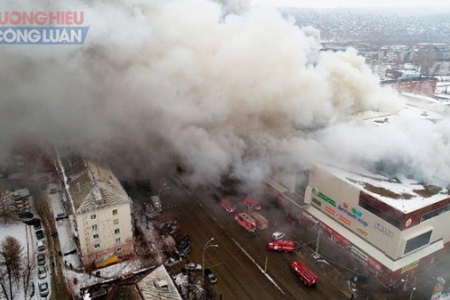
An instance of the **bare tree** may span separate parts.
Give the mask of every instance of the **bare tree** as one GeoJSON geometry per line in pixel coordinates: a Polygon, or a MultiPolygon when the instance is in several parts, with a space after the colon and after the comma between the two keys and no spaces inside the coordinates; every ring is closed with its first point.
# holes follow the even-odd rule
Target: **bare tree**
{"type": "Polygon", "coordinates": [[[22,275],[24,291],[24,296],[26,300],[28,293],[29,285],[31,281],[31,277],[32,271],[33,271],[35,266],[34,264],[34,260],[31,259],[30,250],[30,249],[27,243],[26,251],[27,249],[27,253],[25,257],[23,257],[23,270],[22,275]]]}
{"type": "Polygon", "coordinates": [[[8,219],[9,219],[15,214],[14,197],[13,193],[12,192],[7,190],[2,186],[0,184],[0,217],[4,217],[6,223],[8,219]]]}
{"type": "Polygon", "coordinates": [[[13,288],[13,283],[18,287],[20,282],[20,278],[22,266],[22,258],[23,248],[20,242],[15,238],[11,236],[7,236],[0,244],[0,254],[1,272],[0,274],[7,275],[7,278],[1,275],[0,283],[7,299],[14,299],[13,288]]]}

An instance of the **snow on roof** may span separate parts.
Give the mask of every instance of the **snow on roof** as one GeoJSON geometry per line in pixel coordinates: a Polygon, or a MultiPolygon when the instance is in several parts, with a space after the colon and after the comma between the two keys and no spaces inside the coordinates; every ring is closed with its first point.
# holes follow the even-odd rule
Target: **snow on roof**
{"type": "Polygon", "coordinates": [[[73,202],[73,206],[77,213],[82,213],[110,205],[127,204],[131,203],[130,199],[117,178],[110,170],[88,160],[75,158],[61,160],[64,170],[68,179],[69,191],[73,202]]]}
{"type": "Polygon", "coordinates": [[[362,170],[355,167],[345,170],[336,166],[325,165],[324,168],[337,177],[346,181],[350,184],[357,187],[377,199],[396,209],[405,213],[409,213],[416,210],[430,205],[437,202],[450,198],[449,191],[445,188],[432,185],[425,185],[414,181],[405,177],[392,179],[379,174],[374,174],[366,170],[362,170]]]}
{"type": "MultiPolygon", "coordinates": [[[[73,224],[72,216],[69,216],[69,218],[56,221],[56,228],[58,233],[58,237],[61,247],[62,258],[65,264],[64,271],[65,277],[69,282],[73,282],[76,277],[78,284],[76,285],[71,285],[72,288],[77,289],[81,289],[113,279],[125,275],[136,272],[142,269],[142,263],[138,260],[129,260],[122,262],[97,270],[99,274],[95,272],[91,274],[87,273],[83,270],[82,264],[78,253],[68,255],[64,255],[73,250],[77,249],[72,228],[73,224]]],[[[61,213],[65,213],[64,207],[63,205],[64,193],[57,192],[59,193],[49,194],[49,203],[55,216],[61,213]]],[[[48,187],[60,189],[60,187],[56,184],[53,183],[48,187]]],[[[78,290],[74,290],[73,292],[78,292],[78,290]]]]}
{"type": "MultiPolygon", "coordinates": [[[[446,199],[450,197],[447,187],[450,182],[450,166],[443,165],[432,180],[434,182],[418,182],[418,180],[414,180],[400,174],[396,174],[388,177],[381,173],[377,174],[361,167],[351,166],[341,164],[337,166],[326,165],[325,168],[339,178],[343,179],[383,202],[396,209],[405,213],[411,212],[421,208],[446,199]]],[[[382,126],[389,130],[390,126],[395,126],[406,119],[410,120],[414,123],[414,120],[435,123],[440,120],[444,120],[444,116],[434,109],[430,109],[440,101],[430,98],[412,94],[408,94],[409,98],[420,99],[420,104],[408,102],[404,106],[402,110],[395,114],[385,115],[378,115],[364,116],[363,120],[375,126],[382,126]]]]}
{"type": "Polygon", "coordinates": [[[140,290],[145,299],[150,299],[173,300],[183,300],[179,293],[175,285],[163,264],[161,265],[158,267],[148,275],[141,280],[138,284],[140,290]]]}

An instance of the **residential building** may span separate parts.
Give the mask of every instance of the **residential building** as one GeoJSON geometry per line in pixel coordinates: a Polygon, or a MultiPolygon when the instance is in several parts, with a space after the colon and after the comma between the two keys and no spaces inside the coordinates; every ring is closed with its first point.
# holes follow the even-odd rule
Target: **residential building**
{"type": "Polygon", "coordinates": [[[119,181],[110,170],[86,159],[78,158],[68,158],[62,159],[58,158],[57,168],[63,179],[64,203],[73,227],[73,231],[78,245],[82,263],[87,268],[93,268],[107,265],[109,263],[117,262],[118,258],[125,259],[133,255],[134,251],[134,245],[131,208],[132,202],[119,181]]]}

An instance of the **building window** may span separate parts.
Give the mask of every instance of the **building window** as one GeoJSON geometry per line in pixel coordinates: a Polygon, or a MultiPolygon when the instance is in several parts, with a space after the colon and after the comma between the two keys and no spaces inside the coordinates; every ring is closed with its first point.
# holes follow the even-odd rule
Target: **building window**
{"type": "Polygon", "coordinates": [[[94,247],[95,249],[100,248],[100,244],[95,244],[94,247]]]}
{"type": "Polygon", "coordinates": [[[424,214],[423,215],[421,218],[420,222],[423,222],[427,220],[437,216],[439,215],[447,212],[450,211],[450,204],[446,205],[446,206],[435,209],[434,210],[424,214]]]}
{"type": "Polygon", "coordinates": [[[116,244],[120,244],[121,242],[121,238],[116,238],[116,244]]]}
{"type": "Polygon", "coordinates": [[[99,237],[99,235],[98,234],[94,234],[93,237],[94,239],[98,239],[99,237]]]}
{"type": "Polygon", "coordinates": [[[96,219],[96,214],[93,214],[89,217],[92,219],[96,219]]]}
{"type": "Polygon", "coordinates": [[[432,232],[431,230],[429,231],[424,233],[417,236],[413,238],[408,240],[406,243],[404,254],[406,254],[417,249],[429,244],[432,232]]]}
{"type": "MultiPolygon", "coordinates": [[[[391,215],[387,212],[384,212],[374,206],[365,199],[362,198],[366,195],[364,194],[363,193],[360,197],[359,203],[358,203],[360,207],[366,210],[397,228],[401,228],[402,223],[398,219],[391,215]]],[[[374,200],[377,201],[379,200],[374,200]]]]}
{"type": "Polygon", "coordinates": [[[111,212],[113,212],[113,215],[117,215],[118,214],[118,210],[116,209],[115,209],[111,212]]]}
{"type": "Polygon", "coordinates": [[[114,232],[115,234],[119,234],[120,233],[120,229],[115,229],[114,232]]]}
{"type": "Polygon", "coordinates": [[[113,222],[114,225],[117,225],[119,223],[119,219],[115,219],[113,222]]]}
{"type": "Polygon", "coordinates": [[[93,224],[95,225],[92,225],[92,230],[97,230],[98,228],[97,224],[93,224]]]}

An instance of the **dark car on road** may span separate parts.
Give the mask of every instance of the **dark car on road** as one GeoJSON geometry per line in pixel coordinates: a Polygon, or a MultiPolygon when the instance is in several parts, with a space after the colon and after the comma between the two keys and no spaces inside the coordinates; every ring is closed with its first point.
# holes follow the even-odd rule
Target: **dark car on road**
{"type": "Polygon", "coordinates": [[[189,245],[190,247],[191,237],[188,235],[185,236],[177,242],[177,248],[183,248],[187,245],[189,245]]]}
{"type": "Polygon", "coordinates": [[[207,267],[204,271],[204,275],[205,279],[206,279],[212,284],[218,283],[217,282],[217,278],[213,272],[208,268],[207,267]]]}
{"type": "Polygon", "coordinates": [[[180,257],[184,257],[188,255],[191,251],[191,247],[190,244],[184,244],[179,247],[177,245],[176,252],[180,257]]]}
{"type": "Polygon", "coordinates": [[[44,232],[42,230],[38,230],[34,233],[36,234],[36,238],[39,240],[43,239],[44,237],[44,232]]]}

